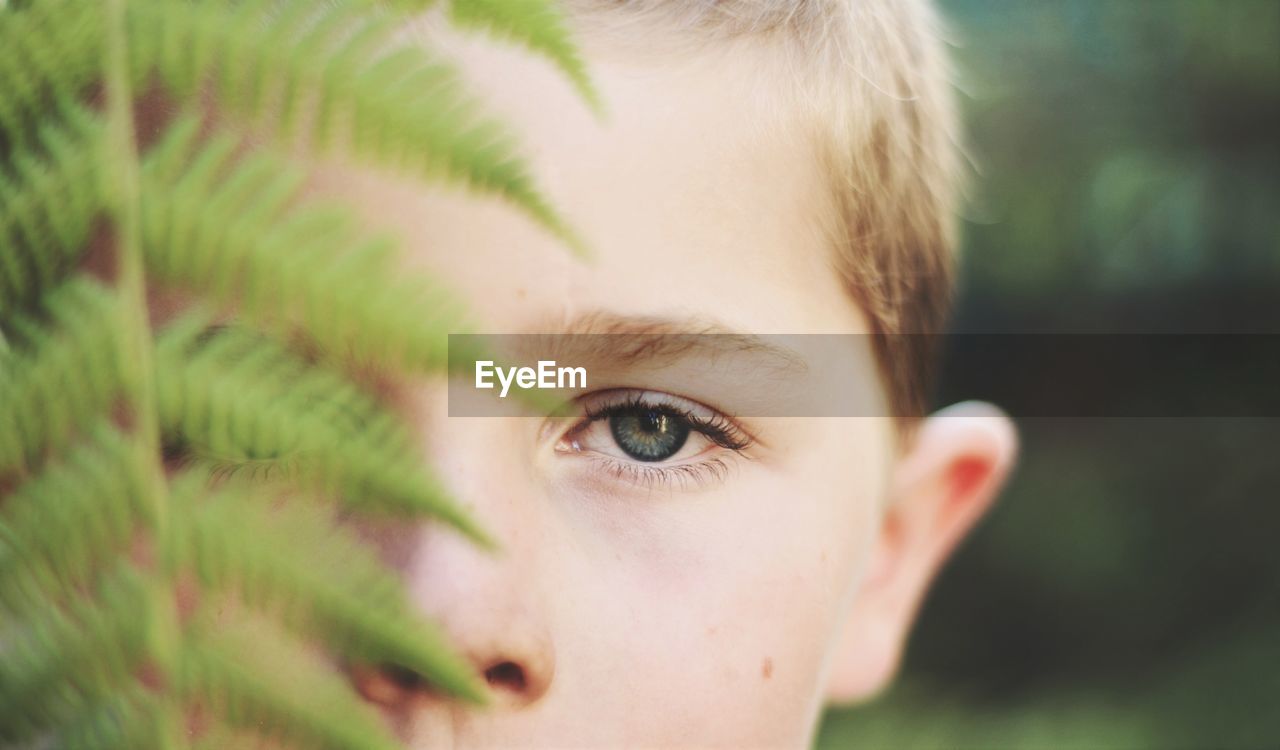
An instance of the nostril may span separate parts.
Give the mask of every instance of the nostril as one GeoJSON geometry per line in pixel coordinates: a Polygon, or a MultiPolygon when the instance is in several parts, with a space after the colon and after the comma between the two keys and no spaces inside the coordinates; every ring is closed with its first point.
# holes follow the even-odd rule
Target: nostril
{"type": "Polygon", "coordinates": [[[424,689],[425,683],[417,673],[397,665],[352,665],[349,670],[352,681],[358,693],[368,701],[388,709],[405,706],[414,694],[424,689]]]}
{"type": "Polygon", "coordinates": [[[425,689],[426,683],[418,673],[405,667],[395,664],[382,665],[382,671],[386,678],[402,691],[409,692],[425,689]]]}
{"type": "Polygon", "coordinates": [[[496,689],[506,690],[515,693],[522,693],[526,690],[527,682],[524,670],[516,663],[509,661],[504,661],[486,669],[484,675],[489,685],[496,689]]]}

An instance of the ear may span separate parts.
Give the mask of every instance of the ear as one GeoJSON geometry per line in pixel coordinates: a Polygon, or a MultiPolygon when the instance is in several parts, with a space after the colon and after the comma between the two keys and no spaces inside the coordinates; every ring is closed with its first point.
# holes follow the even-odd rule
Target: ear
{"type": "Polygon", "coordinates": [[[994,406],[970,401],[939,411],[919,426],[905,454],[898,460],[890,487],[891,494],[876,537],[868,571],[857,593],[834,656],[828,686],[828,700],[839,703],[859,702],[873,696],[887,685],[897,670],[911,626],[929,584],[958,543],[989,508],[1008,475],[1017,451],[1017,437],[1011,420],[994,406]]]}

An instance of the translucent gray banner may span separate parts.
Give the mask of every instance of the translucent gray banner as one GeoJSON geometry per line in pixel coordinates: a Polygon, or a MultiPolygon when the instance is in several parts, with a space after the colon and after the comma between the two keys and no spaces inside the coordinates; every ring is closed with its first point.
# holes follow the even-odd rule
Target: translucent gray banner
{"type": "Polygon", "coordinates": [[[506,416],[568,410],[584,395],[609,390],[649,391],[674,395],[710,406],[731,417],[901,417],[890,401],[885,374],[875,353],[932,349],[941,355],[940,386],[929,395],[934,405],[975,398],[992,401],[1016,417],[1280,417],[1280,335],[1214,335],[970,334],[934,337],[858,335],[625,334],[450,335],[449,416],[506,416]]]}

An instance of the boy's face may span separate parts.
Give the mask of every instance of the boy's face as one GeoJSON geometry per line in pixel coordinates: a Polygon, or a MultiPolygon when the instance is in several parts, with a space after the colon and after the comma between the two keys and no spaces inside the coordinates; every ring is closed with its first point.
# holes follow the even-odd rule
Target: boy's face
{"type": "MultiPolygon", "coordinates": [[[[444,383],[419,383],[402,398],[424,440],[424,456],[453,493],[500,541],[502,553],[490,556],[438,527],[388,530],[381,537],[418,604],[445,628],[495,688],[496,706],[474,711],[371,672],[357,676],[363,693],[381,706],[413,746],[798,746],[807,743],[826,696],[855,698],[875,689],[890,672],[917,597],[945,551],[981,509],[1000,472],[990,460],[978,491],[951,492],[950,474],[918,470],[903,480],[891,422],[883,418],[726,418],[751,444],[724,446],[694,430],[671,458],[639,462],[620,447],[607,419],[449,418],[444,383]],[[884,508],[900,494],[907,510],[923,486],[962,509],[936,523],[884,508]]],[[[585,109],[556,74],[524,55],[470,43],[454,51],[479,89],[522,138],[544,191],[586,240],[595,257],[584,263],[518,212],[495,201],[338,171],[325,174],[320,188],[356,202],[375,222],[397,230],[415,266],[427,269],[463,296],[483,333],[572,332],[589,320],[621,327],[657,319],[694,331],[709,324],[740,333],[866,333],[867,323],[834,274],[823,229],[826,191],[808,133],[799,132],[757,74],[770,61],[749,47],[710,49],[700,57],[656,63],[591,55],[587,61],[609,113],[601,120],[585,109]]],[[[714,408],[714,384],[693,384],[689,393],[653,390],[637,375],[625,399],[686,398],[714,408]]]]}

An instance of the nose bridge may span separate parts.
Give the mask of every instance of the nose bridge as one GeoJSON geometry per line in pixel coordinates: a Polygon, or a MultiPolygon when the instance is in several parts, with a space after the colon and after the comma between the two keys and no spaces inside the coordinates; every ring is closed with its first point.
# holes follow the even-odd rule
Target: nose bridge
{"type": "MultiPolygon", "coordinates": [[[[450,444],[423,457],[453,502],[470,515],[496,543],[497,550],[485,550],[442,524],[428,524],[420,530],[414,557],[414,573],[434,577],[447,571],[455,582],[465,582],[469,586],[530,588],[538,560],[543,527],[537,500],[532,494],[529,480],[513,453],[509,432],[494,424],[455,424],[456,420],[447,420],[444,428],[450,432],[439,440],[450,444]]],[[[499,420],[483,419],[464,421],[495,422],[499,420]]]]}
{"type": "MultiPolygon", "coordinates": [[[[508,554],[523,546],[531,532],[537,528],[538,505],[532,496],[534,488],[528,472],[531,464],[527,452],[533,447],[522,444],[520,430],[508,418],[488,417],[456,418],[429,417],[421,422],[423,460],[448,494],[451,501],[473,516],[508,554]]],[[[525,554],[537,551],[521,549],[525,554]]]]}
{"type": "Polygon", "coordinates": [[[530,463],[521,425],[500,417],[448,418],[438,394],[423,394],[442,409],[419,409],[412,415],[422,443],[423,458],[454,501],[469,513],[497,541],[497,551],[484,550],[441,524],[427,524],[417,529],[407,565],[407,587],[416,606],[444,628],[454,644],[507,700],[522,705],[536,700],[547,688],[554,670],[554,646],[539,591],[539,559],[546,548],[545,527],[529,472],[530,463]]]}
{"type": "Polygon", "coordinates": [[[517,420],[500,417],[450,417],[447,388],[444,382],[437,381],[422,385],[402,395],[397,399],[418,438],[423,463],[428,466],[454,502],[472,515],[505,548],[520,537],[518,530],[529,526],[531,519],[523,517],[535,510],[526,497],[532,486],[528,474],[530,463],[527,452],[533,448],[525,442],[517,420]]]}

